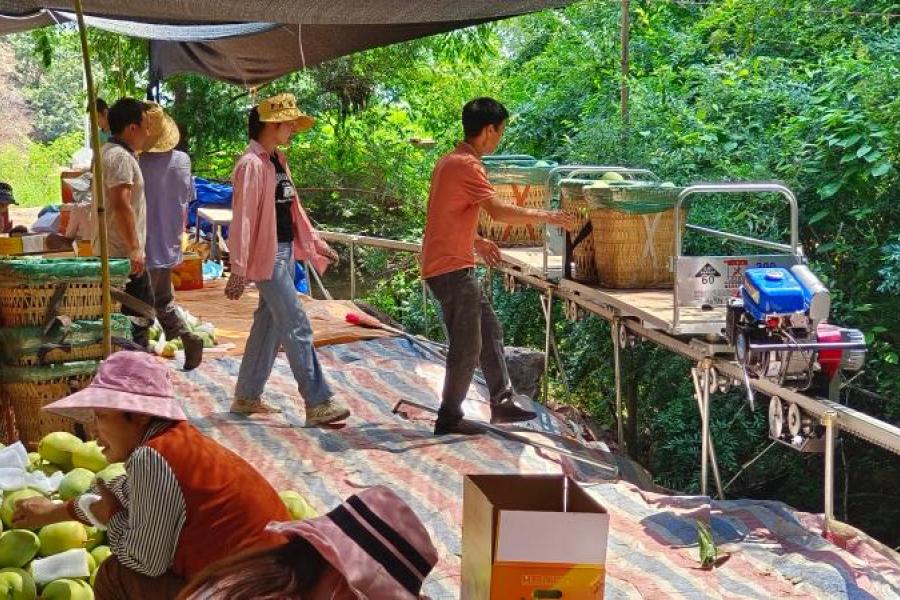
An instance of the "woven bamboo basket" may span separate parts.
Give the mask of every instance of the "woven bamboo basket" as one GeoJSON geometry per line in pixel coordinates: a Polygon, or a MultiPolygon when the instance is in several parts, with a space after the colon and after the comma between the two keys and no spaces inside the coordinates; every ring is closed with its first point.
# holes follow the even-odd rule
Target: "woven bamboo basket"
{"type": "MultiPolygon", "coordinates": [[[[650,184],[645,186],[594,189],[589,187],[584,190],[587,201],[591,204],[590,216],[593,230],[595,258],[599,284],[604,287],[622,289],[663,288],[672,287],[674,278],[670,265],[675,250],[674,208],[649,212],[653,206],[672,206],[680,190],[650,184]],[[638,205],[642,205],[640,209],[634,209],[638,205]]],[[[687,210],[682,207],[680,221],[683,227],[686,222],[687,210]]]]}
{"type": "MultiPolygon", "coordinates": [[[[560,185],[560,206],[563,211],[573,216],[575,220],[573,237],[578,235],[590,222],[590,207],[584,196],[583,187],[591,181],[573,179],[575,180],[561,180],[560,185]]],[[[572,278],[577,281],[585,283],[593,283],[597,281],[597,271],[595,259],[593,234],[586,237],[572,249],[573,266],[572,271],[572,278]]]]}
{"type": "MultiPolygon", "coordinates": [[[[65,431],[78,434],[78,427],[75,421],[43,411],[41,407],[86,387],[93,380],[94,371],[82,368],[77,371],[41,380],[4,381],[0,386],[0,396],[12,409],[15,426],[20,440],[30,449],[34,449],[44,435],[55,431],[65,431]]],[[[93,365],[95,370],[98,363],[91,361],[83,363],[68,363],[70,364],[93,365]]]]}
{"type": "MultiPolygon", "coordinates": [[[[0,287],[0,326],[9,327],[41,326],[45,321],[50,303],[56,291],[56,285],[52,284],[34,286],[24,285],[12,287],[0,287]]],[[[74,319],[96,319],[102,317],[102,291],[99,283],[74,282],[69,284],[58,309],[59,314],[68,316],[74,319]]],[[[119,312],[121,307],[118,302],[112,301],[111,312],[119,312]]],[[[124,280],[111,284],[115,287],[122,287],[124,280]]]]}
{"type": "MultiPolygon", "coordinates": [[[[543,209],[547,207],[550,197],[548,178],[549,173],[556,163],[531,159],[514,159],[509,161],[499,160],[485,160],[486,170],[490,181],[494,187],[501,202],[505,204],[534,209],[543,209]]],[[[492,240],[502,247],[531,247],[543,245],[544,240],[543,228],[539,225],[512,225],[496,221],[483,209],[479,214],[478,232],[482,237],[492,240]]]]}
{"type": "MultiPolygon", "coordinates": [[[[99,360],[104,358],[102,342],[103,333],[102,321],[83,321],[75,320],[65,329],[58,329],[45,333],[41,327],[12,328],[0,328],[0,363],[10,366],[29,367],[59,363],[90,360],[99,360]],[[64,346],[47,351],[41,360],[40,353],[45,344],[64,346]]],[[[111,334],[114,340],[119,338],[127,340],[131,340],[131,321],[126,315],[114,314],[110,318],[111,334]]],[[[117,349],[114,343],[113,352],[117,349]]]]}

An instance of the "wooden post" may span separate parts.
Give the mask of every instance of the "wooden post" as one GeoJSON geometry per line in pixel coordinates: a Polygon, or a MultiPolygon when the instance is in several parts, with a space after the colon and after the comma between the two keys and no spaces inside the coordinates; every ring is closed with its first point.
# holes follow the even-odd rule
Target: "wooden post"
{"type": "Polygon", "coordinates": [[[628,80],[629,72],[629,50],[630,28],[630,0],[622,0],[621,9],[621,34],[620,75],[621,79],[620,84],[620,113],[622,124],[622,134],[624,140],[628,137],[629,116],[629,84],[628,80]]]}
{"type": "Polygon", "coordinates": [[[90,118],[90,137],[93,154],[93,202],[97,212],[99,241],[101,256],[102,313],[103,335],[103,352],[106,357],[112,352],[111,335],[111,307],[107,219],[105,209],[105,191],[103,181],[101,150],[96,102],[96,90],[94,86],[87,33],[84,22],[83,9],[81,0],[74,0],[81,45],[84,73],[88,95],[90,118]]]}

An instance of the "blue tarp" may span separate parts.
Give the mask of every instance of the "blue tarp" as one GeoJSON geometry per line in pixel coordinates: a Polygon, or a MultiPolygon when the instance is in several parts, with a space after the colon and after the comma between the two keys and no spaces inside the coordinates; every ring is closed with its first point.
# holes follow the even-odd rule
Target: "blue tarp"
{"type": "MultiPolygon", "coordinates": [[[[231,208],[232,203],[233,189],[231,184],[213,182],[199,177],[194,177],[195,199],[189,204],[187,220],[188,228],[196,227],[197,221],[197,208],[231,208]]],[[[211,225],[203,223],[201,228],[204,233],[211,234],[211,225]]],[[[221,235],[227,240],[227,227],[223,227],[221,235]]]]}

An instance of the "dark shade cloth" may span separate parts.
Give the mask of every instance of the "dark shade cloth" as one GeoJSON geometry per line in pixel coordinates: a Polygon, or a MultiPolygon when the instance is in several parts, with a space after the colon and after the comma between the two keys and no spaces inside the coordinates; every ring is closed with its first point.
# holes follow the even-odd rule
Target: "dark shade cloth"
{"type": "MultiPolygon", "coordinates": [[[[572,0],[509,0],[490,2],[479,0],[425,0],[414,2],[403,0],[382,0],[363,2],[355,0],[311,0],[303,2],[272,2],[268,0],[197,0],[188,3],[181,0],[93,0],[85,6],[89,25],[129,36],[150,39],[151,80],[161,81],[176,73],[196,73],[248,87],[261,85],[288,73],[359,51],[445,32],[491,21],[570,4],[572,0]]],[[[36,28],[71,19],[72,1],[0,0],[0,34],[36,28]]]]}

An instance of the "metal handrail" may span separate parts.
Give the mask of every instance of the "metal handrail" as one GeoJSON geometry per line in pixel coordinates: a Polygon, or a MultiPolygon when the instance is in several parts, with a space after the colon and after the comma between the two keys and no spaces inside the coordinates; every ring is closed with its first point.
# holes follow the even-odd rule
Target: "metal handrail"
{"type": "MultiPolygon", "coordinates": [[[[681,210],[685,200],[692,195],[718,193],[779,193],[786,199],[790,208],[790,245],[786,245],[706,228],[690,227],[693,229],[722,238],[758,246],[787,252],[802,258],[803,254],[799,241],[799,211],[796,197],[786,185],[780,182],[727,182],[723,183],[704,183],[691,185],[683,189],[678,196],[674,212],[675,244],[673,261],[670,269],[677,274],[677,265],[683,251],[683,236],[681,226],[681,210]]],[[[680,324],[680,304],[677,280],[673,288],[673,330],[677,332],[680,324]]]]}
{"type": "MultiPolygon", "coordinates": [[[[780,182],[736,182],[732,183],[704,183],[691,185],[683,189],[679,195],[676,203],[674,216],[675,236],[675,258],[682,256],[682,235],[680,223],[681,216],[680,210],[686,198],[695,194],[724,193],[777,193],[782,195],[788,202],[790,206],[790,251],[797,256],[802,256],[802,249],[799,243],[799,228],[798,224],[799,216],[798,204],[795,195],[786,185],[780,182]]],[[[750,238],[744,238],[743,241],[764,247],[771,247],[772,242],[750,238]]],[[[717,233],[731,236],[736,235],[725,232],[717,232],[717,233]]],[[[706,230],[712,232],[717,230],[706,230]]]]}

